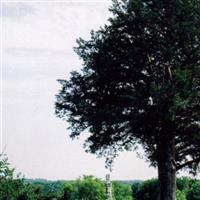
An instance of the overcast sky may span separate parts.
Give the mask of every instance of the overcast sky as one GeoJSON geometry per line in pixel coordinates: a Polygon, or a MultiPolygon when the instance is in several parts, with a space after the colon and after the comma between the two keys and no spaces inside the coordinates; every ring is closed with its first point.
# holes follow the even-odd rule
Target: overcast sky
{"type": "MultiPolygon", "coordinates": [[[[3,24],[2,33],[3,41],[2,45],[3,51],[3,131],[2,136],[3,140],[3,144],[2,148],[6,146],[6,153],[12,166],[16,168],[17,172],[22,172],[26,178],[69,179],[75,179],[85,174],[91,174],[101,178],[104,178],[107,171],[104,167],[105,164],[104,159],[97,159],[95,155],[85,153],[82,145],[85,137],[72,141],[69,137],[69,133],[66,129],[66,125],[62,120],[55,117],[54,110],[55,95],[58,91],[60,87],[56,80],[59,79],[68,79],[70,71],[81,69],[81,62],[78,57],[73,51],[75,44],[76,38],[81,37],[88,39],[91,28],[95,30],[101,25],[105,24],[110,14],[108,10],[110,2],[101,1],[90,3],[82,1],[75,3],[65,2],[61,3],[48,1],[38,2],[3,2],[3,9],[2,18],[3,24]]],[[[111,175],[112,179],[148,179],[157,175],[156,170],[149,167],[147,163],[137,157],[135,152],[126,152],[121,154],[115,161],[114,167],[111,175]]]]}

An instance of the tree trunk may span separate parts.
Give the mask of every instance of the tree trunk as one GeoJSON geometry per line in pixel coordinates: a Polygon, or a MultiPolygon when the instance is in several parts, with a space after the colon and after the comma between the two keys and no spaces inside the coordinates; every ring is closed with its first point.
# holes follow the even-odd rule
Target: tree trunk
{"type": "Polygon", "coordinates": [[[158,161],[158,172],[160,192],[159,196],[159,200],[175,200],[176,198],[176,174],[175,157],[175,153],[174,138],[172,139],[167,137],[163,137],[165,138],[162,138],[158,146],[158,152],[159,156],[158,161]]]}

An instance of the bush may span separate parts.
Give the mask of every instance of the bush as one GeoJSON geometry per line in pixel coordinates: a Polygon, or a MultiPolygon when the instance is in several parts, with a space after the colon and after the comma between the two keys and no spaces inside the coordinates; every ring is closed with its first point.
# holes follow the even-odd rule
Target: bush
{"type": "Polygon", "coordinates": [[[78,180],[70,183],[70,182],[66,184],[64,190],[64,194],[63,199],[66,200],[75,200],[79,199],[84,200],[104,200],[106,199],[105,188],[104,182],[99,179],[95,178],[92,176],[84,176],[83,180],[78,180]]]}
{"type": "Polygon", "coordinates": [[[38,188],[31,186],[33,185],[25,184],[24,181],[19,175],[15,177],[14,174],[14,169],[11,169],[9,164],[8,162],[8,158],[4,155],[0,154],[0,200],[43,200],[40,198],[40,194],[38,188]]]}
{"type": "Polygon", "coordinates": [[[112,183],[113,194],[114,200],[132,200],[132,193],[131,186],[127,184],[120,183],[120,182],[115,181],[113,182],[112,183]]]}
{"type": "Polygon", "coordinates": [[[135,199],[138,200],[153,200],[157,199],[158,191],[158,180],[154,179],[150,179],[152,180],[148,180],[141,183],[138,187],[137,191],[135,193],[135,199]]]}
{"type": "Polygon", "coordinates": [[[184,191],[177,190],[176,193],[176,200],[187,200],[186,197],[185,193],[184,192],[184,191]]]}
{"type": "Polygon", "coordinates": [[[200,200],[200,181],[195,181],[188,192],[187,196],[187,200],[200,200]]]}
{"type": "Polygon", "coordinates": [[[184,191],[185,194],[187,194],[187,191],[188,193],[190,186],[191,188],[192,180],[190,178],[186,177],[180,177],[182,178],[177,178],[176,182],[177,184],[177,190],[184,191]]]}

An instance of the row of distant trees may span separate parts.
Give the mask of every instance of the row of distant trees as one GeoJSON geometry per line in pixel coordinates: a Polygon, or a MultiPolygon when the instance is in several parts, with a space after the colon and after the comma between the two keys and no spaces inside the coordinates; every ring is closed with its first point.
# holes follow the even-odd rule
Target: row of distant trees
{"type": "MultiPolygon", "coordinates": [[[[187,177],[183,177],[181,178],[177,178],[176,195],[176,199],[179,200],[196,200],[200,199],[200,181],[198,180],[191,179],[187,177]]],[[[148,180],[141,183],[138,183],[132,184],[132,193],[135,200],[154,200],[158,197],[157,196],[159,189],[158,184],[158,180],[156,179],[150,179],[152,180],[148,180]]]]}
{"type": "MultiPolygon", "coordinates": [[[[115,181],[112,182],[113,190],[113,200],[153,200],[157,199],[157,195],[159,191],[158,182],[157,178],[141,182],[137,182],[130,184],[123,183],[115,181]]],[[[64,196],[63,200],[77,200],[81,199],[88,200],[105,200],[105,187],[104,182],[99,179],[95,178],[91,176],[85,176],[83,180],[79,180],[71,182],[65,184],[64,192],[64,196]]],[[[184,177],[177,179],[177,183],[176,198],[178,200],[200,200],[200,181],[198,180],[191,179],[184,177]]]]}
{"type": "MultiPolygon", "coordinates": [[[[14,176],[14,169],[10,168],[7,158],[1,156],[0,165],[0,200],[81,200],[106,200],[105,191],[105,185],[103,180],[90,176],[85,176],[81,179],[78,179],[74,181],[35,181],[23,179],[20,175],[14,176]]],[[[154,179],[141,182],[120,182],[114,181],[112,182],[113,194],[113,200],[155,200],[157,196],[158,192],[158,180],[154,179]]],[[[177,179],[177,187],[176,196],[177,200],[200,200],[200,180],[196,180],[184,177],[177,179]]]]}

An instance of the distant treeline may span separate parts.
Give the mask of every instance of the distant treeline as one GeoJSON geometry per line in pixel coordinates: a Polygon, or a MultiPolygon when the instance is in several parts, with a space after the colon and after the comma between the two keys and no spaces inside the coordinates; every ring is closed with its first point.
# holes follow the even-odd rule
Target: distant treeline
{"type": "MultiPolygon", "coordinates": [[[[26,180],[26,182],[36,188],[38,187],[44,195],[45,199],[70,200],[77,200],[81,199],[86,200],[105,200],[105,182],[100,179],[96,178],[92,176],[84,176],[83,178],[73,181],[59,181],[37,180],[26,180]]],[[[151,180],[141,181],[137,180],[129,181],[124,180],[122,181],[112,181],[113,200],[153,200],[157,199],[158,191],[158,179],[149,179],[151,180]]],[[[177,178],[177,200],[200,200],[200,180],[197,180],[186,177],[177,178]]]]}
{"type": "MultiPolygon", "coordinates": [[[[106,200],[106,190],[105,183],[103,180],[96,178],[92,176],[83,176],[82,178],[72,181],[50,181],[43,179],[24,179],[19,175],[15,177],[13,174],[14,170],[10,168],[6,157],[3,157],[0,162],[0,200],[106,200]]],[[[158,179],[152,179],[145,181],[112,181],[112,190],[113,200],[156,200],[158,193],[158,179]]],[[[200,180],[196,180],[187,177],[177,178],[177,200],[200,200],[200,180]]]]}

